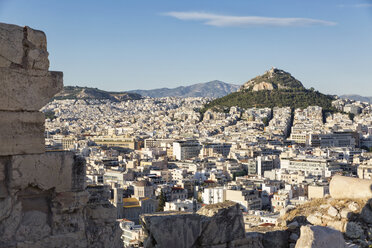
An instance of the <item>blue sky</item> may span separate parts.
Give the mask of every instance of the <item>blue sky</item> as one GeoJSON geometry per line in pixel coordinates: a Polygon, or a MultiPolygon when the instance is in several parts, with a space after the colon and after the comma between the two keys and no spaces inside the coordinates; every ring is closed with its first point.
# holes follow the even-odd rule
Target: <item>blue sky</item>
{"type": "Polygon", "coordinates": [[[274,0],[191,0],[184,1],[166,0],[114,0],[110,1],[80,0],[0,0],[0,22],[25,25],[42,30],[47,34],[51,65],[51,70],[64,71],[64,84],[96,87],[107,90],[123,91],[134,89],[148,89],[162,87],[174,87],[218,79],[229,83],[242,84],[251,78],[262,73],[273,66],[287,71],[303,82],[306,87],[313,87],[325,93],[336,94],[354,93],[372,96],[372,1],[362,0],[327,1],[321,0],[294,0],[290,1],[274,0]]]}

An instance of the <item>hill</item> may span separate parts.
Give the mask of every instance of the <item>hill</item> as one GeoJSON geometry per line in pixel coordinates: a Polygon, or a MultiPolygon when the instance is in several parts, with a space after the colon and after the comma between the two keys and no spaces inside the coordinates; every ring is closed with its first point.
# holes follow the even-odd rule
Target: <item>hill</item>
{"type": "Polygon", "coordinates": [[[352,95],[341,95],[340,98],[354,100],[354,101],[358,101],[372,103],[372,99],[371,95],[370,97],[359,96],[361,95],[356,95],[350,94],[352,95]]]}
{"type": "Polygon", "coordinates": [[[136,93],[141,95],[155,98],[162,97],[208,97],[215,98],[224,96],[238,90],[239,86],[222,82],[215,79],[214,81],[203,83],[196,84],[188,86],[182,86],[175,88],[162,88],[150,90],[133,90],[128,92],[132,93],[136,93]]]}
{"type": "Polygon", "coordinates": [[[210,108],[215,108],[218,110],[222,110],[226,107],[238,106],[244,108],[257,107],[261,108],[266,107],[274,108],[275,106],[282,107],[288,106],[294,108],[305,108],[309,106],[316,105],[321,106],[326,111],[334,111],[331,104],[334,97],[329,95],[325,95],[313,89],[306,89],[299,80],[295,79],[290,73],[274,68],[273,68],[262,75],[254,78],[242,85],[238,92],[235,92],[221,98],[216,99],[207,104],[202,111],[205,111],[210,108]]]}
{"type": "Polygon", "coordinates": [[[108,99],[115,102],[131,100],[138,100],[142,98],[142,96],[138,94],[134,93],[124,92],[109,92],[105,91],[95,88],[84,87],[74,86],[65,86],[61,92],[56,95],[53,99],[61,100],[62,99],[108,99]]]}

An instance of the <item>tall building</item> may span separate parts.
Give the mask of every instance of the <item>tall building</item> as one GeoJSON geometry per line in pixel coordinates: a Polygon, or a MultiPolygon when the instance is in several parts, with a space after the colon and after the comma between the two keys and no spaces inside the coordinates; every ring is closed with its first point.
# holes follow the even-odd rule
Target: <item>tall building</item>
{"type": "Polygon", "coordinates": [[[179,140],[181,141],[177,141],[173,142],[173,156],[178,160],[184,160],[197,157],[200,153],[201,147],[198,141],[196,140],[179,140]]]}

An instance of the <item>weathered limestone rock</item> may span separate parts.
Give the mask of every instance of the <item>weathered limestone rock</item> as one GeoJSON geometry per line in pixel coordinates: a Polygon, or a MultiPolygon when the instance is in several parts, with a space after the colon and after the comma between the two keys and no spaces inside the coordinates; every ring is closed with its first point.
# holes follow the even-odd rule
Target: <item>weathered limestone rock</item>
{"type": "Polygon", "coordinates": [[[0,67],[13,68],[35,69],[40,70],[48,70],[49,66],[48,53],[46,47],[46,35],[41,31],[35,30],[28,27],[23,27],[1,23],[0,24],[0,67]]]}
{"type": "Polygon", "coordinates": [[[106,186],[89,186],[87,189],[89,193],[89,199],[85,209],[87,217],[86,223],[86,227],[87,247],[99,248],[102,247],[122,247],[121,234],[122,232],[119,226],[119,222],[116,222],[117,211],[115,207],[108,201],[108,197],[110,194],[110,189],[106,186]]]}
{"type": "Polygon", "coordinates": [[[341,176],[334,176],[330,183],[330,194],[332,198],[337,199],[342,199],[346,198],[353,199],[359,199],[372,198],[372,192],[371,188],[372,184],[372,180],[361,179],[341,176]],[[347,187],[344,186],[347,185],[347,187]]]}
{"type": "Polygon", "coordinates": [[[143,227],[148,236],[144,243],[145,247],[206,247],[212,247],[220,245],[226,245],[235,240],[240,240],[245,238],[244,224],[241,211],[238,204],[230,202],[225,202],[221,204],[215,204],[206,206],[199,210],[197,214],[185,213],[168,213],[145,215],[141,216],[143,227]]]}
{"type": "Polygon", "coordinates": [[[87,203],[89,199],[89,193],[86,191],[82,191],[78,192],[65,192],[57,193],[55,198],[52,199],[52,211],[55,211],[59,213],[63,213],[65,212],[69,213],[74,212],[79,209],[82,209],[87,203]]]}
{"type": "Polygon", "coordinates": [[[296,221],[293,222],[287,225],[287,228],[291,230],[292,230],[296,229],[299,225],[300,224],[296,221]]]}
{"type": "Polygon", "coordinates": [[[44,105],[48,103],[51,98],[62,89],[63,85],[62,81],[63,77],[63,72],[53,72],[34,70],[0,68],[0,110],[19,111],[39,111],[44,105]]]}
{"type": "Polygon", "coordinates": [[[14,64],[21,65],[23,58],[24,54],[23,47],[23,39],[24,37],[23,28],[19,27],[19,26],[0,23],[0,67],[9,67],[14,64]]]}
{"type": "Polygon", "coordinates": [[[198,238],[201,233],[201,216],[196,214],[191,214],[185,213],[181,214],[173,213],[175,214],[168,213],[170,214],[146,215],[142,216],[142,224],[144,229],[148,236],[144,244],[145,247],[178,247],[182,248],[191,247],[195,247],[195,244],[198,238]]]}
{"type": "Polygon", "coordinates": [[[44,124],[45,118],[43,113],[37,112],[16,112],[0,111],[0,156],[8,155],[27,154],[45,153],[44,128],[44,124]]]}
{"type": "Polygon", "coordinates": [[[17,204],[13,205],[10,214],[4,219],[0,222],[0,232],[1,236],[0,243],[0,247],[7,247],[6,244],[15,240],[14,236],[20,224],[22,217],[22,205],[19,201],[17,204]]]}
{"type": "Polygon", "coordinates": [[[307,219],[308,222],[314,225],[321,225],[322,223],[321,217],[319,216],[317,216],[313,214],[312,214],[308,216],[307,219]]]}
{"type": "Polygon", "coordinates": [[[355,239],[361,237],[364,233],[363,229],[361,227],[358,223],[354,222],[350,222],[346,223],[346,230],[345,234],[347,237],[355,239]]]}
{"type": "Polygon", "coordinates": [[[22,27],[0,23],[0,176],[0,247],[19,248],[33,248],[46,247],[65,248],[69,247],[82,248],[109,247],[117,248],[122,247],[121,230],[116,219],[116,210],[108,200],[109,193],[97,190],[90,195],[85,184],[85,160],[69,152],[51,152],[45,153],[44,127],[45,115],[38,110],[44,105],[63,87],[61,72],[48,72],[49,63],[45,33],[26,27],[22,27]]]}
{"type": "Polygon", "coordinates": [[[340,212],[340,214],[341,218],[348,219],[351,215],[352,211],[349,211],[351,210],[347,208],[343,208],[340,212]]]}
{"type": "Polygon", "coordinates": [[[341,248],[346,247],[345,241],[341,232],[326,227],[318,226],[301,226],[301,232],[300,237],[297,242],[295,248],[323,248],[325,247],[330,248],[341,248]]]}
{"type": "Polygon", "coordinates": [[[0,199],[0,221],[1,221],[9,216],[11,212],[12,208],[12,199],[9,197],[8,197],[4,199],[0,199]]]}
{"type": "Polygon", "coordinates": [[[100,205],[96,206],[88,207],[86,210],[89,217],[93,220],[99,220],[101,219],[105,221],[103,222],[115,222],[116,220],[117,212],[115,208],[111,205],[103,206],[105,205],[100,205]]]}
{"type": "MultiPolygon", "coordinates": [[[[367,206],[364,206],[360,214],[360,216],[363,220],[365,222],[369,224],[372,224],[372,210],[370,204],[365,205],[367,206]]],[[[372,201],[370,199],[369,203],[372,201]]]]}
{"type": "Polygon", "coordinates": [[[264,248],[268,248],[272,247],[279,248],[287,248],[288,246],[289,233],[286,231],[275,231],[271,232],[266,232],[263,236],[262,243],[264,248]]]}
{"type": "Polygon", "coordinates": [[[15,237],[16,237],[17,241],[36,241],[44,238],[51,235],[51,228],[48,223],[48,215],[45,213],[38,211],[28,211],[23,214],[23,215],[21,223],[17,230],[15,237]]]}
{"type": "Polygon", "coordinates": [[[335,208],[331,206],[328,210],[327,212],[329,216],[330,216],[334,217],[338,215],[338,210],[335,208]]]}
{"type": "Polygon", "coordinates": [[[327,223],[327,227],[329,227],[333,229],[338,231],[343,232],[345,231],[345,223],[341,221],[330,221],[327,223]]]}
{"type": "Polygon", "coordinates": [[[354,212],[355,211],[359,210],[360,207],[359,207],[358,203],[354,202],[350,202],[352,203],[348,204],[348,208],[352,211],[354,212]]]}
{"type": "Polygon", "coordinates": [[[263,83],[261,83],[254,85],[252,90],[255,91],[269,90],[273,90],[274,88],[273,84],[271,83],[261,82],[263,83]]]}
{"type": "Polygon", "coordinates": [[[202,232],[200,236],[197,241],[200,245],[205,246],[212,244],[220,244],[227,243],[233,240],[245,237],[244,224],[239,204],[234,203],[230,202],[225,202],[220,204],[208,205],[200,209],[197,213],[202,216],[202,232]]]}
{"type": "MultiPolygon", "coordinates": [[[[240,247],[254,248],[265,248],[262,243],[264,234],[263,233],[253,232],[248,232],[247,234],[246,232],[246,237],[245,239],[246,245],[240,247]]],[[[239,247],[241,246],[237,246],[239,247]]]]}
{"type": "Polygon", "coordinates": [[[9,169],[10,175],[10,180],[9,182],[13,191],[24,189],[31,185],[35,186],[42,190],[49,190],[54,188],[55,192],[65,192],[79,190],[83,190],[85,185],[75,185],[80,183],[79,181],[73,180],[73,176],[79,176],[73,173],[76,169],[73,167],[81,167],[84,171],[79,175],[81,180],[85,181],[85,169],[84,165],[80,164],[80,158],[76,156],[71,152],[48,152],[43,154],[29,155],[19,155],[10,157],[8,162],[12,165],[9,169]]]}

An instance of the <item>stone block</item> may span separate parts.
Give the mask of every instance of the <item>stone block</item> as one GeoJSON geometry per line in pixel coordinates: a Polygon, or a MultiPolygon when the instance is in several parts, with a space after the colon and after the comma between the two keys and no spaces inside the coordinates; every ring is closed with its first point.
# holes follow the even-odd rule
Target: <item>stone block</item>
{"type": "Polygon", "coordinates": [[[25,154],[36,154],[45,152],[44,125],[45,117],[43,113],[37,112],[16,112],[0,111],[0,156],[8,155],[25,154]]]}
{"type": "Polygon", "coordinates": [[[53,72],[33,70],[17,69],[0,68],[0,110],[17,111],[38,111],[45,105],[46,105],[55,94],[62,90],[63,86],[63,72],[53,72]]]}
{"type": "Polygon", "coordinates": [[[28,27],[22,27],[8,24],[0,23],[0,67],[11,68],[18,68],[42,70],[48,70],[49,66],[46,37],[44,32],[32,29],[28,27]]]}
{"type": "Polygon", "coordinates": [[[1,23],[0,24],[0,67],[9,67],[13,65],[22,65],[22,60],[24,55],[23,46],[23,39],[24,37],[23,28],[19,26],[1,23]]]}
{"type": "Polygon", "coordinates": [[[337,199],[368,199],[372,198],[372,189],[371,191],[372,184],[372,180],[369,180],[349,177],[339,176],[334,176],[330,183],[330,194],[332,198],[337,199]],[[347,185],[347,187],[344,186],[347,185]]]}
{"type": "MultiPolygon", "coordinates": [[[[10,173],[10,188],[14,191],[26,188],[30,185],[34,186],[42,190],[47,190],[54,189],[56,193],[62,192],[73,191],[73,189],[78,189],[82,185],[75,186],[72,177],[76,160],[80,159],[71,152],[48,152],[40,155],[19,155],[10,157],[10,162],[11,166],[10,173]]],[[[85,177],[85,173],[79,176],[85,177]]]]}

